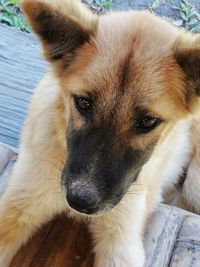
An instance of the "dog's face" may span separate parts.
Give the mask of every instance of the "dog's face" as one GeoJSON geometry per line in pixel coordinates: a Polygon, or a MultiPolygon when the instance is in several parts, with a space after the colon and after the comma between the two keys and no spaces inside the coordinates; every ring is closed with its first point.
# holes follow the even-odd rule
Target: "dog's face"
{"type": "Polygon", "coordinates": [[[147,13],[133,12],[121,13],[97,17],[93,15],[80,4],[78,0],[72,1],[60,1],[52,3],[43,0],[39,1],[24,0],[22,5],[33,28],[42,40],[46,57],[52,63],[62,89],[61,93],[63,102],[66,133],[68,155],[62,176],[62,183],[69,205],[73,208],[83,213],[92,214],[111,208],[119,202],[136,179],[143,166],[149,159],[154,149],[165,137],[177,120],[187,115],[193,107],[195,100],[200,93],[200,43],[199,38],[188,35],[190,42],[186,46],[187,37],[186,33],[185,41],[181,38],[177,39],[180,33],[170,25],[147,13]]]}

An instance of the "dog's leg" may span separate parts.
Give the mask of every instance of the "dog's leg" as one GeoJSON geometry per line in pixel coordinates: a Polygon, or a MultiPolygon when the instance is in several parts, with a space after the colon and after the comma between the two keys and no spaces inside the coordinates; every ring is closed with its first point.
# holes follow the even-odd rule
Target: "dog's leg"
{"type": "Polygon", "coordinates": [[[51,176],[48,172],[48,167],[46,170],[41,164],[28,155],[21,155],[17,162],[5,193],[0,201],[0,266],[5,267],[9,266],[10,262],[17,251],[29,238],[35,231],[42,224],[49,220],[57,213],[62,211],[65,206],[64,199],[61,192],[59,178],[51,177],[53,170],[51,170],[51,176]]]}
{"type": "Polygon", "coordinates": [[[191,131],[192,153],[192,155],[187,172],[185,181],[183,185],[183,201],[185,204],[185,208],[193,212],[200,214],[200,161],[200,120],[198,115],[197,117],[193,117],[192,122],[191,131]]]}
{"type": "MultiPolygon", "coordinates": [[[[189,153],[182,149],[182,147],[187,144],[187,140],[181,142],[179,141],[181,145],[181,153],[177,156],[177,160],[174,160],[175,164],[176,170],[178,169],[177,165],[181,157],[185,157],[188,158],[184,165],[188,168],[187,169],[185,180],[183,186],[176,188],[172,190],[172,194],[170,194],[174,197],[170,199],[174,200],[169,202],[169,203],[176,206],[193,212],[200,213],[200,193],[199,195],[200,189],[200,135],[199,137],[200,129],[200,121],[199,117],[193,117],[192,120],[188,121],[190,126],[190,132],[189,136],[190,138],[188,147],[189,149],[189,153]]],[[[186,131],[182,131],[183,133],[182,135],[183,137],[186,131]]],[[[175,174],[174,178],[179,176],[175,174]]],[[[178,137],[177,140],[181,140],[178,137]]],[[[179,174],[181,173],[179,170],[179,174]]],[[[178,149],[174,150],[177,151],[178,149]]]]}
{"type": "Polygon", "coordinates": [[[200,151],[195,151],[195,152],[191,161],[188,169],[186,178],[185,182],[183,186],[183,201],[185,204],[184,208],[196,213],[200,214],[200,151]]]}
{"type": "Polygon", "coordinates": [[[145,223],[145,219],[146,199],[145,193],[139,194],[130,191],[124,198],[119,205],[109,212],[99,217],[93,219],[90,226],[94,239],[94,243],[95,245],[94,250],[96,255],[95,258],[95,267],[143,267],[145,258],[144,251],[142,241],[143,232],[143,228],[145,223]]]}

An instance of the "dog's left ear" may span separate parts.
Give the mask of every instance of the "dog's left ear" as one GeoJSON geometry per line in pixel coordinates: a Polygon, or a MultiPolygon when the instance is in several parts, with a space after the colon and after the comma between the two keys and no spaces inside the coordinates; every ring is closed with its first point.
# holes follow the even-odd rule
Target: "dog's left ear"
{"type": "Polygon", "coordinates": [[[200,97],[200,35],[196,34],[197,35],[193,35],[189,33],[185,33],[177,39],[173,47],[173,51],[175,59],[178,65],[179,65],[183,72],[186,94],[186,99],[190,102],[194,102],[192,101],[196,99],[194,98],[200,97]]]}

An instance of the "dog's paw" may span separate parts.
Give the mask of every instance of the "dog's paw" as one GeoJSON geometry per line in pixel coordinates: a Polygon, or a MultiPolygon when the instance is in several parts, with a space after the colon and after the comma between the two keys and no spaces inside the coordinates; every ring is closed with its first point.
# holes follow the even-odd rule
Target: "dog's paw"
{"type": "Polygon", "coordinates": [[[123,253],[118,253],[120,252],[113,253],[110,255],[99,255],[95,257],[95,262],[94,267],[142,267],[144,266],[145,256],[144,258],[144,253],[142,252],[137,255],[133,252],[131,253],[127,253],[127,251],[123,251],[123,253]]]}

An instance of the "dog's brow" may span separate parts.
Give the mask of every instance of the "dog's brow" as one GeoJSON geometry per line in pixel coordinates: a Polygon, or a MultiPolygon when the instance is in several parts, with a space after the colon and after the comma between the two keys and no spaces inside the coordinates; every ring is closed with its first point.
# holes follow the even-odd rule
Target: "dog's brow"
{"type": "Polygon", "coordinates": [[[120,77],[119,75],[120,83],[120,90],[122,94],[124,94],[126,85],[126,82],[128,77],[129,67],[132,56],[132,52],[129,52],[126,56],[124,61],[120,67],[120,77]]]}
{"type": "Polygon", "coordinates": [[[137,106],[134,108],[133,115],[134,113],[134,118],[138,118],[139,117],[144,116],[151,113],[148,109],[143,106],[137,106]]]}

